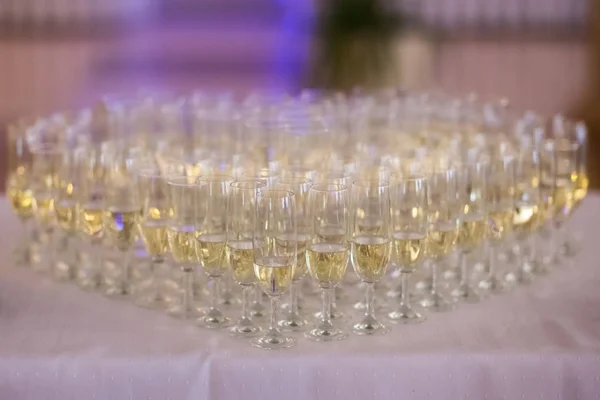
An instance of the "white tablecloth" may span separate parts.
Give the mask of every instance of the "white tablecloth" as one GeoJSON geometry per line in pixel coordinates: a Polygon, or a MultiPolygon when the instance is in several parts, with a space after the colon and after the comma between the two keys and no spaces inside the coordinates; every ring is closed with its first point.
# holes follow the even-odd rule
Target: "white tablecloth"
{"type": "Polygon", "coordinates": [[[344,400],[387,399],[600,399],[600,195],[590,195],[574,217],[573,226],[584,233],[583,249],[573,263],[510,293],[494,296],[479,304],[461,304],[457,311],[430,315],[424,324],[412,326],[395,326],[390,334],[377,338],[352,336],[347,340],[335,343],[313,343],[300,338],[296,348],[278,351],[259,350],[222,332],[207,331],[157,312],[141,309],[131,304],[107,299],[99,294],[82,292],[74,285],[56,283],[27,269],[18,269],[7,264],[8,253],[15,241],[16,222],[3,199],[0,205],[0,244],[2,264],[0,268],[0,400],[27,399],[310,399],[344,400]]]}

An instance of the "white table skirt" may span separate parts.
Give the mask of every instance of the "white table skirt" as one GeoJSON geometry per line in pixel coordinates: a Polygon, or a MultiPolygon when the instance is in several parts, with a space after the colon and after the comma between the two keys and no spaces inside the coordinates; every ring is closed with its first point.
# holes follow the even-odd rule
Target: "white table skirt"
{"type": "Polygon", "coordinates": [[[413,326],[395,326],[390,334],[377,338],[351,336],[348,340],[335,343],[313,343],[300,338],[296,348],[278,351],[259,350],[224,333],[205,330],[154,311],[145,310],[128,303],[110,300],[96,293],[84,293],[74,285],[56,283],[27,269],[16,269],[7,263],[9,251],[16,241],[17,223],[3,198],[0,204],[0,252],[3,262],[0,268],[0,400],[25,399],[322,399],[332,400],[399,399],[600,399],[600,195],[589,196],[575,215],[572,226],[584,233],[582,250],[571,266],[561,268],[527,286],[502,295],[494,296],[479,304],[461,304],[457,311],[430,315],[425,323],[413,326]]]}

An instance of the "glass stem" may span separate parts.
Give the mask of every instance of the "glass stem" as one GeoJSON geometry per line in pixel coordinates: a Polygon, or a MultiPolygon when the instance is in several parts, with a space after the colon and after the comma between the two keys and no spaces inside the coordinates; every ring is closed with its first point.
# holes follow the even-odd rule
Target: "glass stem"
{"type": "Polygon", "coordinates": [[[250,319],[249,307],[250,301],[250,297],[252,293],[253,287],[251,286],[244,286],[242,292],[242,317],[245,321],[250,319]]]}
{"type": "Polygon", "coordinates": [[[127,288],[130,280],[131,270],[130,272],[131,254],[130,248],[125,250],[121,250],[124,262],[121,280],[121,286],[123,293],[129,292],[127,288]]]}
{"type": "Polygon", "coordinates": [[[468,286],[469,279],[468,262],[468,252],[464,251],[462,251],[460,256],[461,258],[461,262],[460,266],[461,274],[460,287],[464,287],[468,286]]]}
{"type": "Polygon", "coordinates": [[[161,256],[156,256],[152,258],[152,282],[153,300],[161,300],[162,296],[160,292],[160,284],[159,282],[161,277],[160,274],[162,265],[165,259],[161,256]]]}
{"type": "Polygon", "coordinates": [[[489,265],[489,275],[490,279],[491,279],[495,278],[496,272],[496,261],[497,257],[496,248],[496,244],[492,243],[489,247],[488,251],[489,265]]]}
{"type": "Polygon", "coordinates": [[[211,296],[211,310],[216,310],[218,309],[219,297],[219,289],[220,277],[212,277],[211,296]]]}
{"type": "Polygon", "coordinates": [[[437,293],[438,288],[438,284],[437,282],[438,278],[437,273],[438,264],[438,260],[432,260],[431,267],[431,294],[434,295],[437,293]]]}
{"type": "Polygon", "coordinates": [[[408,282],[410,274],[411,273],[405,272],[401,272],[401,300],[400,304],[406,307],[409,303],[409,289],[408,282]]]}
{"type": "Polygon", "coordinates": [[[277,320],[279,305],[279,296],[272,296],[270,297],[271,307],[271,319],[269,331],[273,334],[279,334],[279,332],[277,328],[277,320]]]}
{"type": "Polygon", "coordinates": [[[183,283],[184,287],[183,302],[183,308],[185,311],[189,311],[192,309],[193,295],[193,277],[194,271],[190,266],[185,266],[183,269],[184,274],[183,278],[184,282],[183,283]]]}
{"type": "Polygon", "coordinates": [[[555,227],[552,244],[552,255],[553,259],[558,259],[560,256],[561,247],[563,246],[564,242],[563,240],[565,236],[566,226],[565,222],[559,222],[555,227]]]}
{"type": "Polygon", "coordinates": [[[374,283],[372,282],[368,282],[366,286],[366,293],[365,300],[366,304],[365,311],[365,316],[368,317],[372,317],[374,314],[374,283]]]}
{"type": "Polygon", "coordinates": [[[331,325],[331,304],[333,293],[334,288],[324,288],[322,291],[322,304],[321,321],[323,325],[331,325]]]}
{"type": "Polygon", "coordinates": [[[297,315],[298,313],[298,282],[293,282],[290,289],[290,314],[293,315],[297,315]]]}
{"type": "Polygon", "coordinates": [[[264,303],[262,301],[262,297],[263,293],[261,288],[257,286],[255,288],[255,303],[260,305],[264,303]]]}
{"type": "Polygon", "coordinates": [[[529,262],[533,265],[535,263],[537,255],[536,246],[536,242],[537,242],[535,233],[531,234],[529,234],[527,238],[527,250],[528,250],[524,257],[524,260],[529,262]]]}

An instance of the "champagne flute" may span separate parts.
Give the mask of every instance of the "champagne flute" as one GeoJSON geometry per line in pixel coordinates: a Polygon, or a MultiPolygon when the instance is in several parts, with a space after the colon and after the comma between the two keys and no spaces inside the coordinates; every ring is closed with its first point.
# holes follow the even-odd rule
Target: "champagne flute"
{"type": "Polygon", "coordinates": [[[513,215],[513,229],[520,244],[520,250],[517,268],[516,281],[523,284],[530,283],[533,278],[533,273],[537,268],[535,264],[536,252],[535,234],[542,219],[540,181],[540,154],[538,150],[528,139],[523,139],[521,143],[515,167],[515,207],[513,215]]]}
{"type": "Polygon", "coordinates": [[[53,272],[54,278],[60,281],[70,280],[76,277],[76,266],[79,261],[78,252],[75,247],[77,246],[77,238],[76,234],[78,230],[79,218],[79,198],[78,194],[81,189],[82,177],[78,157],[80,149],[65,149],[62,161],[58,171],[58,184],[55,193],[54,204],[57,226],[62,235],[60,245],[55,250],[56,258],[53,267],[53,272]]]}
{"type": "Polygon", "coordinates": [[[457,244],[460,251],[460,285],[450,293],[455,297],[468,302],[477,302],[482,298],[477,288],[471,284],[471,275],[469,265],[471,253],[483,245],[486,237],[488,220],[486,200],[488,169],[487,163],[483,161],[474,161],[468,160],[459,167],[459,203],[461,212],[459,232],[457,240],[457,244]]]}
{"type": "Polygon", "coordinates": [[[118,251],[123,262],[118,276],[113,283],[106,288],[105,295],[112,297],[126,297],[131,295],[131,278],[132,248],[138,239],[138,226],[141,214],[142,205],[138,185],[138,174],[135,153],[126,148],[116,147],[109,156],[109,168],[106,179],[106,196],[103,213],[103,223],[104,231],[111,242],[118,251]]]}
{"type": "Polygon", "coordinates": [[[79,223],[78,228],[85,244],[82,261],[77,271],[77,283],[83,290],[95,290],[101,285],[101,273],[104,254],[103,238],[104,240],[103,212],[106,196],[106,166],[102,161],[104,157],[101,146],[91,146],[81,149],[79,159],[82,177],[81,188],[79,192],[79,223]]]}
{"type": "Polygon", "coordinates": [[[545,151],[548,153],[548,157],[553,157],[554,170],[550,182],[546,179],[541,181],[543,185],[553,185],[553,200],[551,213],[552,215],[553,237],[552,246],[552,260],[556,265],[560,264],[560,250],[565,238],[565,225],[572,212],[575,203],[575,199],[574,195],[577,187],[578,167],[579,145],[577,142],[566,138],[556,138],[548,141],[545,145],[545,151]]]}
{"type": "Polygon", "coordinates": [[[160,309],[165,307],[166,301],[161,288],[162,279],[165,274],[165,258],[169,247],[167,231],[167,221],[169,213],[169,198],[167,180],[165,176],[155,169],[140,170],[139,180],[140,199],[142,203],[142,210],[139,225],[139,232],[147,252],[151,258],[152,268],[152,273],[150,293],[144,293],[136,299],[136,304],[143,307],[160,309]]]}
{"type": "MultiPolygon", "coordinates": [[[[270,167],[261,167],[260,161],[257,165],[253,163],[244,167],[240,175],[240,180],[260,180],[264,182],[267,188],[271,188],[274,186],[279,174],[270,167]]],[[[251,316],[257,318],[262,318],[266,316],[266,307],[263,301],[263,292],[257,284],[255,287],[254,299],[250,307],[251,316]]]]}
{"type": "MultiPolygon", "coordinates": [[[[587,195],[589,180],[587,172],[587,160],[588,150],[587,129],[585,123],[580,121],[581,122],[575,122],[569,132],[571,133],[571,137],[576,140],[579,145],[577,153],[577,175],[575,181],[575,189],[573,195],[573,205],[571,213],[576,210],[587,195]]],[[[577,251],[576,242],[578,235],[576,231],[574,235],[568,235],[563,246],[564,253],[567,257],[571,257],[575,256],[577,251]]]]}
{"type": "Polygon", "coordinates": [[[195,304],[194,297],[194,288],[195,270],[200,261],[197,251],[196,210],[198,191],[197,176],[189,175],[187,176],[168,176],[167,181],[169,196],[169,212],[167,220],[167,234],[170,251],[173,259],[179,266],[183,274],[182,282],[183,289],[182,300],[179,304],[175,304],[167,310],[168,314],[178,318],[187,319],[196,319],[200,314],[195,304]]]}
{"type": "Polygon", "coordinates": [[[13,125],[8,126],[8,176],[6,184],[8,197],[13,210],[23,226],[24,234],[24,238],[14,251],[13,255],[17,266],[26,266],[30,264],[32,260],[32,248],[30,243],[33,235],[33,196],[31,187],[32,175],[32,168],[33,156],[24,131],[19,126],[13,125]]]}
{"type": "MultiPolygon", "coordinates": [[[[33,199],[33,215],[40,229],[40,233],[42,242],[41,254],[53,254],[54,242],[54,227],[55,223],[54,204],[54,198],[58,184],[58,171],[61,162],[63,149],[59,146],[46,144],[41,144],[32,148],[33,158],[31,187],[33,199]]],[[[47,272],[52,270],[53,261],[53,257],[49,257],[47,261],[34,264],[34,270],[41,272],[47,272]]]]}
{"type": "Polygon", "coordinates": [[[310,179],[298,176],[296,177],[279,178],[276,183],[275,188],[281,190],[286,190],[294,193],[296,218],[296,232],[292,234],[282,235],[276,241],[276,245],[285,248],[289,246],[296,246],[297,250],[297,255],[294,275],[292,285],[290,289],[290,301],[286,316],[278,323],[284,330],[295,331],[303,331],[307,325],[307,322],[299,312],[299,298],[300,282],[307,272],[306,257],[306,246],[310,233],[310,221],[308,211],[308,196],[311,183],[310,179]]]}
{"type": "Polygon", "coordinates": [[[233,280],[241,286],[243,291],[242,302],[242,316],[229,331],[231,335],[242,338],[253,336],[260,332],[260,327],[252,321],[250,311],[250,297],[257,280],[254,274],[252,234],[255,222],[256,198],[260,190],[266,188],[266,183],[262,180],[243,180],[231,183],[231,193],[229,201],[229,210],[230,216],[228,220],[229,226],[227,231],[228,235],[226,253],[233,280]]]}
{"type": "Polygon", "coordinates": [[[427,255],[431,260],[431,290],[419,303],[424,307],[429,307],[435,311],[447,311],[454,308],[454,299],[448,299],[441,291],[438,281],[438,271],[439,263],[453,251],[456,245],[460,223],[460,205],[458,201],[458,174],[456,168],[443,166],[439,169],[435,167],[428,177],[428,218],[427,255]]]}
{"type": "Polygon", "coordinates": [[[208,328],[221,328],[229,326],[232,321],[219,310],[219,286],[220,278],[227,272],[226,251],[228,220],[228,203],[231,184],[234,180],[232,176],[222,175],[210,175],[198,178],[198,191],[196,205],[196,213],[197,251],[204,273],[211,279],[211,303],[205,315],[198,321],[201,326],[208,328]]]}
{"type": "Polygon", "coordinates": [[[390,322],[405,324],[422,322],[427,318],[411,306],[409,292],[409,277],[421,264],[426,252],[427,235],[428,225],[427,218],[428,214],[427,179],[423,176],[406,176],[398,179],[392,187],[391,194],[391,208],[393,235],[395,255],[401,274],[401,283],[399,303],[396,309],[388,314],[390,322]]]}
{"type": "Polygon", "coordinates": [[[365,301],[366,305],[364,318],[353,326],[353,332],[359,335],[378,335],[387,333],[390,328],[376,319],[374,309],[374,286],[385,273],[391,254],[390,198],[389,183],[382,180],[356,180],[352,186],[351,196],[350,221],[351,259],[354,270],[357,275],[366,285],[365,301]]]}
{"type": "Polygon", "coordinates": [[[489,270],[486,278],[479,283],[479,287],[495,292],[501,292],[507,289],[505,281],[497,270],[498,252],[502,245],[502,241],[507,237],[512,230],[513,226],[513,215],[515,208],[515,161],[513,157],[507,156],[499,156],[490,161],[487,189],[486,191],[488,208],[488,236],[489,240],[488,253],[489,270]]]}
{"type": "MultiPolygon", "coordinates": [[[[315,173],[315,184],[323,184],[342,185],[349,189],[352,183],[352,174],[346,172],[342,170],[333,170],[335,171],[327,170],[315,173]]],[[[342,284],[346,283],[345,280],[349,278],[349,275],[345,275],[340,284],[333,288],[333,294],[330,307],[331,317],[332,320],[341,320],[345,318],[345,314],[337,306],[337,301],[347,297],[343,290],[342,284]]],[[[321,311],[315,313],[315,318],[321,318],[321,311]]],[[[358,283],[354,281],[350,283],[358,283]]]]}
{"type": "Polygon", "coordinates": [[[295,339],[282,335],[278,329],[277,320],[280,296],[292,285],[297,255],[297,241],[290,242],[285,239],[296,236],[296,221],[294,196],[292,192],[281,190],[263,190],[258,193],[256,201],[255,227],[253,233],[254,272],[259,286],[269,297],[271,301],[271,314],[270,327],[264,335],[251,341],[254,346],[267,349],[276,349],[292,347],[296,344],[295,339]],[[277,242],[287,241],[284,246],[277,246],[277,242]]]}
{"type": "Polygon", "coordinates": [[[347,334],[332,324],[330,310],[334,289],[343,278],[349,261],[348,222],[348,210],[349,204],[348,191],[345,185],[325,184],[318,184],[311,187],[309,193],[309,207],[312,224],[311,238],[309,240],[306,255],[309,272],[312,278],[322,291],[323,302],[322,309],[316,326],[304,334],[308,339],[316,341],[328,341],[345,339],[347,334]]]}

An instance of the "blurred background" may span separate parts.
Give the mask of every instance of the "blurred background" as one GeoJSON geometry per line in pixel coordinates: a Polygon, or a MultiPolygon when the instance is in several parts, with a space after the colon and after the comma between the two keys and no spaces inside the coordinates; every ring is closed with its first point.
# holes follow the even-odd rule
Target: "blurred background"
{"type": "Polygon", "coordinates": [[[597,149],[596,117],[600,95],[600,70],[596,61],[600,53],[599,0],[198,0],[0,0],[0,127],[17,117],[38,115],[89,104],[105,93],[132,93],[144,88],[190,91],[198,87],[209,91],[228,90],[243,93],[259,88],[275,88],[293,91],[306,86],[346,89],[356,84],[364,86],[399,85],[412,89],[438,88],[457,94],[474,91],[484,98],[507,96],[515,108],[536,110],[546,114],[560,112],[587,119],[591,130],[591,147],[597,149]]]}

